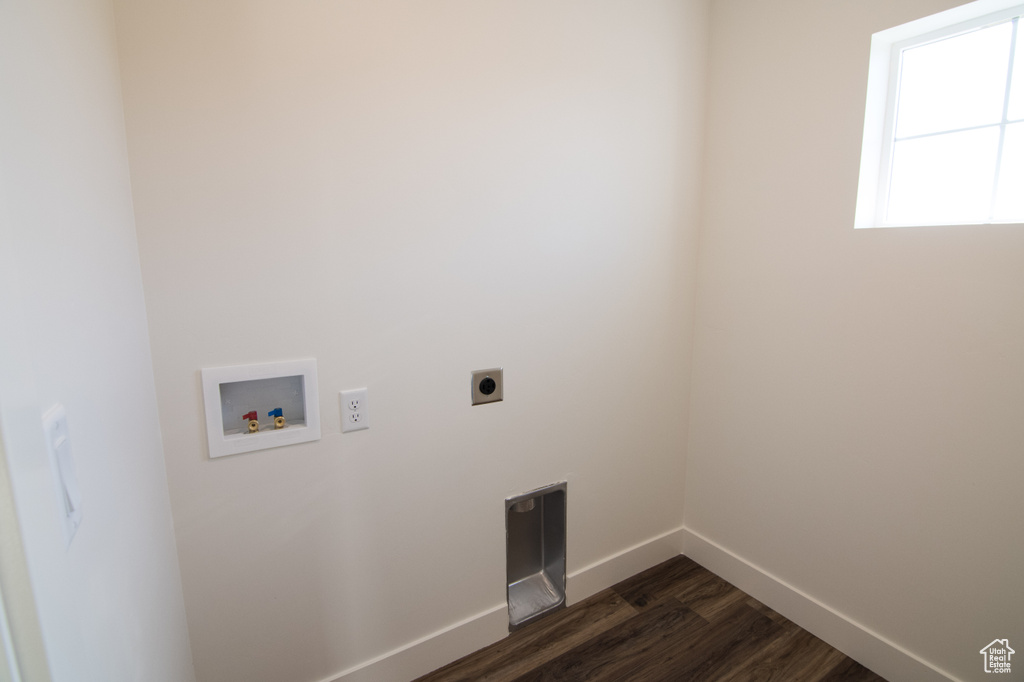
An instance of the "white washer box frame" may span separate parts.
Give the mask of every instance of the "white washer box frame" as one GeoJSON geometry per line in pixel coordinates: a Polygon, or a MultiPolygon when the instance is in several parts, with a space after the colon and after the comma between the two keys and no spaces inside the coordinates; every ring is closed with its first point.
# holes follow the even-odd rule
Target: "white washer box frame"
{"type": "MultiPolygon", "coordinates": [[[[316,359],[302,360],[208,368],[201,369],[208,442],[210,458],[214,458],[318,440],[321,436],[316,359]],[[304,421],[289,422],[285,428],[261,430],[255,433],[248,433],[232,425],[224,425],[221,384],[294,377],[302,377],[304,413],[304,421]]],[[[253,405],[252,409],[263,412],[274,409],[278,405],[253,405]]]]}

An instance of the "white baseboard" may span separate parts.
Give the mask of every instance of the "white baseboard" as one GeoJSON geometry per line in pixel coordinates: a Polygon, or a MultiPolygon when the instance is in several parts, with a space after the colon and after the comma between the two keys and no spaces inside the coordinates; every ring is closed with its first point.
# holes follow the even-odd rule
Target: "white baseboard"
{"type": "Polygon", "coordinates": [[[386,653],[374,659],[364,662],[326,679],[322,682],[408,682],[490,644],[508,635],[507,605],[503,603],[386,653]]]}
{"type": "MultiPolygon", "coordinates": [[[[506,604],[502,603],[443,629],[327,678],[322,682],[407,682],[493,643],[508,635],[508,618],[506,604]]],[[[574,604],[624,579],[682,553],[683,529],[679,528],[633,546],[567,575],[567,602],[574,604]]]]}
{"type": "Polygon", "coordinates": [[[616,554],[589,565],[570,574],[567,579],[567,599],[570,606],[644,570],[681,554],[683,545],[683,528],[680,527],[626,549],[616,554]]]}
{"type": "Polygon", "coordinates": [[[892,642],[697,533],[685,527],[681,529],[683,553],[698,563],[891,682],[961,682],[955,677],[939,669],[892,642]]]}
{"type": "MultiPolygon", "coordinates": [[[[891,682],[962,682],[958,678],[939,669],[899,646],[688,528],[680,527],[636,545],[571,573],[567,579],[568,603],[574,604],[637,573],[682,553],[877,673],[891,682]]],[[[503,603],[323,680],[327,682],[407,682],[508,636],[507,606],[503,603]]]]}

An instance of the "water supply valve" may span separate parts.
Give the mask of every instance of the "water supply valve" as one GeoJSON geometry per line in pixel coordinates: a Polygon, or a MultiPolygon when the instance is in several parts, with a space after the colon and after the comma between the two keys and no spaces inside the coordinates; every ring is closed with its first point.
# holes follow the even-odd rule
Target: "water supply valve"
{"type": "Polygon", "coordinates": [[[285,419],[283,416],[283,409],[279,407],[267,413],[269,417],[274,417],[274,423],[275,429],[281,429],[285,427],[286,423],[285,419]]]}

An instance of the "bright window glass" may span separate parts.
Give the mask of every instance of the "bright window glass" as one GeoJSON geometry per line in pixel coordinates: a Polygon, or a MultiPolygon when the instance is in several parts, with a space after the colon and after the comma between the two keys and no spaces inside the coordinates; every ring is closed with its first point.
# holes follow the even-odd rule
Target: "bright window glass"
{"type": "Polygon", "coordinates": [[[1024,215],[1024,122],[1006,126],[1000,170],[999,183],[994,213],[995,219],[1001,221],[1021,220],[1024,215]]]}
{"type": "MultiPolygon", "coordinates": [[[[1008,112],[1008,118],[1011,120],[1020,120],[1024,119],[1024,42],[1018,34],[1018,42],[1016,46],[1009,105],[1008,112]]],[[[1020,31],[1020,24],[1018,21],[1018,31],[1020,31]]]]}
{"type": "Polygon", "coordinates": [[[991,208],[992,186],[995,174],[999,139],[998,126],[910,139],[895,144],[887,221],[895,224],[951,222],[981,222],[987,219],[991,208]]]}
{"type": "Polygon", "coordinates": [[[896,139],[918,135],[998,123],[1002,118],[1012,27],[1009,22],[903,51],[896,130],[896,139]]]}
{"type": "Polygon", "coordinates": [[[997,11],[964,16],[973,9],[968,5],[888,30],[874,36],[856,227],[1024,222],[1024,5],[983,0],[970,5],[991,7],[998,2],[997,11]],[[955,15],[958,19],[942,24],[943,17],[955,15]],[[887,73],[875,67],[887,63],[887,73]],[[876,51],[876,44],[887,52],[876,51]]]}

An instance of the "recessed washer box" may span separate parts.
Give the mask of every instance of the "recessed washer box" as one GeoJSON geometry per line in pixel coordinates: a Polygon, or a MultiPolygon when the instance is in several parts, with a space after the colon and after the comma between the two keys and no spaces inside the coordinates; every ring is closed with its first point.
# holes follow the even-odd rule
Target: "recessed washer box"
{"type": "Polygon", "coordinates": [[[321,438],[316,365],[316,359],[301,360],[253,365],[243,365],[201,369],[209,450],[212,458],[317,440],[321,438]],[[275,424],[278,408],[285,421],[283,427],[277,428],[275,424]],[[251,431],[249,425],[254,411],[259,430],[251,431]]]}

